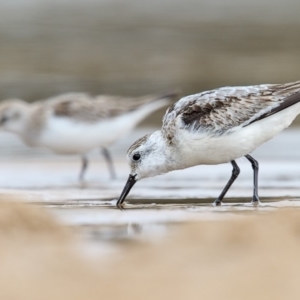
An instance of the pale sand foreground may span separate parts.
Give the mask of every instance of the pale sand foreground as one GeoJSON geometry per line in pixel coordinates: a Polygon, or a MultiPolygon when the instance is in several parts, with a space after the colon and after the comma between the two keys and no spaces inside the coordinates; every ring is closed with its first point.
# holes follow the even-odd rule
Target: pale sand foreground
{"type": "Polygon", "coordinates": [[[146,241],[131,241],[117,244],[118,251],[104,255],[84,255],[79,249],[79,239],[74,231],[56,223],[44,209],[26,204],[8,203],[0,202],[0,259],[1,263],[0,274],[0,299],[60,300],[93,299],[237,299],[296,299],[300,292],[299,278],[300,274],[300,210],[283,210],[229,220],[193,222],[176,228],[162,239],[157,239],[155,243],[146,241]]]}

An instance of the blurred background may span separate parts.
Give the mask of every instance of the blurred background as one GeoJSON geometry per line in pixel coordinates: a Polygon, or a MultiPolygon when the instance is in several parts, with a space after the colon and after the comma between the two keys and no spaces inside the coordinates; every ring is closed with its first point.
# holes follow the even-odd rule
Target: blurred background
{"type": "MultiPolygon", "coordinates": [[[[148,1],[126,0],[0,0],[0,99],[16,97],[32,101],[62,93],[74,91],[96,94],[115,94],[135,96],[150,93],[157,93],[180,87],[184,95],[226,85],[246,85],[264,83],[278,83],[300,80],[300,21],[299,16],[300,2],[296,0],[277,1],[201,0],[156,0],[148,1]]],[[[159,124],[161,117],[161,111],[154,121],[159,124]]]]}

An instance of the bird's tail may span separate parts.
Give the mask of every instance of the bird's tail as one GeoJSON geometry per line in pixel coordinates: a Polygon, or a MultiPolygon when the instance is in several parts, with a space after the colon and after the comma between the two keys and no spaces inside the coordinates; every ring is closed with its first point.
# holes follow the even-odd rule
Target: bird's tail
{"type": "Polygon", "coordinates": [[[137,106],[136,111],[138,111],[140,116],[140,121],[150,115],[154,112],[164,107],[168,106],[172,104],[178,99],[180,95],[178,91],[173,91],[175,92],[165,93],[160,95],[152,96],[147,96],[141,97],[136,101],[138,102],[134,102],[137,106]]]}
{"type": "Polygon", "coordinates": [[[161,102],[165,101],[166,105],[169,104],[170,104],[178,100],[180,96],[181,92],[177,90],[175,91],[173,91],[160,94],[156,95],[148,95],[137,98],[136,99],[135,104],[137,107],[140,106],[151,103],[156,102],[161,102]]]}

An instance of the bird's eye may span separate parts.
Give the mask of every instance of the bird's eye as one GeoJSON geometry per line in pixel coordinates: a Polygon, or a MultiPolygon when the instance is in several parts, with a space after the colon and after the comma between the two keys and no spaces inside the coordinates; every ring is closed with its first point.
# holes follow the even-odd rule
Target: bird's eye
{"type": "Polygon", "coordinates": [[[0,125],[2,125],[6,123],[7,122],[9,118],[7,116],[3,116],[0,120],[0,125]]]}
{"type": "Polygon", "coordinates": [[[140,159],[141,155],[139,153],[135,153],[137,154],[134,154],[132,158],[134,161],[138,161],[140,159]]]}

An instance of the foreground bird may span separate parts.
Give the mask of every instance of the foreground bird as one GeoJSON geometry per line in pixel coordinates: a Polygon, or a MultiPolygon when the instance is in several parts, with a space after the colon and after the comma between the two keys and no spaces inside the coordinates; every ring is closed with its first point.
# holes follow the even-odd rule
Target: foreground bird
{"type": "Polygon", "coordinates": [[[80,180],[82,180],[88,164],[87,156],[86,155],[88,151],[100,147],[102,152],[108,163],[112,178],[115,174],[111,159],[107,147],[130,132],[136,125],[146,117],[155,111],[169,104],[172,99],[177,97],[177,93],[173,93],[157,96],[146,96],[138,98],[129,98],[113,96],[100,96],[92,97],[86,94],[77,93],[61,95],[50,99],[29,104],[21,100],[8,100],[1,103],[0,108],[0,128],[18,134],[27,145],[47,148],[59,154],[78,154],[82,156],[82,166],[80,174],[80,180]]]}
{"type": "Polygon", "coordinates": [[[130,190],[138,180],[201,164],[209,165],[220,164],[230,162],[233,168],[231,177],[223,190],[213,204],[220,205],[225,195],[241,171],[234,159],[244,156],[251,162],[254,173],[254,185],[252,203],[259,204],[258,187],[258,162],[248,154],[265,142],[271,139],[291,124],[291,123],[300,112],[300,81],[283,84],[268,84],[240,87],[225,87],[192,95],[182,98],[168,109],[163,119],[163,124],[161,130],[145,136],[136,141],[128,150],[127,155],[131,170],[128,180],[117,202],[117,206],[121,208],[124,201],[130,190]]]}

